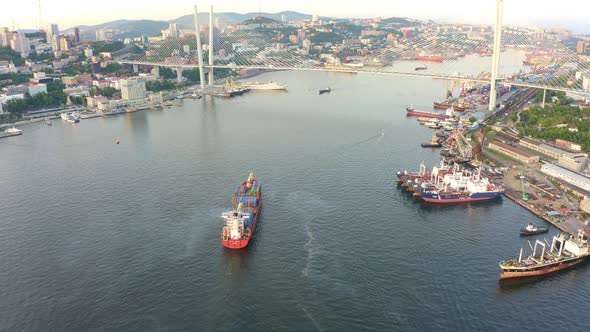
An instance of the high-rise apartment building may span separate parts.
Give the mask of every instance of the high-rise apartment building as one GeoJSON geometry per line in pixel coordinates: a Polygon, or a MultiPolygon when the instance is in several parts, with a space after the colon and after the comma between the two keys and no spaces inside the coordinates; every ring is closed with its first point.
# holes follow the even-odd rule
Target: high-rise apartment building
{"type": "Polygon", "coordinates": [[[123,100],[131,100],[145,98],[146,96],[146,86],[145,79],[140,77],[131,77],[121,83],[121,94],[123,100]]]}
{"type": "Polygon", "coordinates": [[[590,43],[583,41],[578,41],[577,46],[577,53],[579,54],[583,54],[587,52],[590,45],[590,43]]]}
{"type": "Polygon", "coordinates": [[[59,34],[58,24],[49,24],[46,29],[46,39],[48,43],[51,43],[52,39],[53,41],[53,36],[55,36],[59,34]]]}

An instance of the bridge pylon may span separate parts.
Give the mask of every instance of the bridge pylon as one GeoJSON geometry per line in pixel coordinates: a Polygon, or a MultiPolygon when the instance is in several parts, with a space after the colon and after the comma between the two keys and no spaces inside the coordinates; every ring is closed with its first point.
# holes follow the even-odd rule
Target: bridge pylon
{"type": "Polygon", "coordinates": [[[502,27],[503,15],[503,0],[496,0],[496,18],[494,36],[493,54],[492,63],[492,68],[490,90],[489,107],[489,111],[493,111],[496,106],[497,95],[496,90],[496,83],[498,78],[499,64],[501,48],[502,27]]]}
{"type": "Polygon", "coordinates": [[[202,48],[199,27],[198,20],[198,16],[197,5],[195,5],[194,8],[194,16],[195,30],[197,46],[197,51],[198,61],[200,80],[200,85],[201,89],[205,90],[205,85],[204,68],[203,63],[202,48]]]}
{"type": "Polygon", "coordinates": [[[210,8],[209,19],[209,47],[208,45],[209,53],[208,62],[210,66],[209,73],[209,86],[213,85],[214,78],[213,59],[213,27],[213,6],[212,4],[210,8]]]}

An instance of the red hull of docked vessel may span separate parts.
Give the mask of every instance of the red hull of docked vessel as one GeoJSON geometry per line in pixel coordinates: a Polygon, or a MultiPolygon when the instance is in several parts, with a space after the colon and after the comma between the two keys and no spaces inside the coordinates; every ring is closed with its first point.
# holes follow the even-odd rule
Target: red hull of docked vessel
{"type": "Polygon", "coordinates": [[[543,269],[533,271],[513,272],[502,272],[500,275],[500,280],[515,278],[529,277],[538,276],[544,275],[559,271],[571,267],[580,263],[584,261],[585,257],[569,262],[560,264],[555,266],[548,267],[543,269]]]}
{"type": "Polygon", "coordinates": [[[427,112],[414,110],[413,108],[406,108],[406,115],[409,116],[415,116],[431,118],[444,119],[448,118],[445,114],[439,113],[427,112]]]}
{"type": "Polygon", "coordinates": [[[436,109],[446,110],[452,108],[453,108],[454,111],[463,112],[467,110],[467,107],[458,105],[456,105],[445,103],[434,102],[432,106],[436,109]]]}
{"type": "Polygon", "coordinates": [[[438,199],[426,198],[422,197],[422,198],[425,202],[441,204],[459,203],[463,203],[476,202],[496,199],[498,197],[491,197],[473,198],[453,199],[438,199]]]}

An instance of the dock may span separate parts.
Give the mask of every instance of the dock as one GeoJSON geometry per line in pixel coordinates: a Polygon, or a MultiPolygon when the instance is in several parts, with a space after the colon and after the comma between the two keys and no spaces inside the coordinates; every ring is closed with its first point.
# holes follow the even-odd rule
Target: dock
{"type": "Polygon", "coordinates": [[[584,228],[584,222],[578,219],[579,213],[578,208],[574,202],[570,201],[565,193],[561,192],[558,188],[554,188],[550,183],[545,180],[543,175],[532,169],[528,169],[525,173],[524,187],[529,197],[529,201],[524,201],[522,197],[523,182],[520,178],[522,168],[513,166],[504,173],[503,177],[499,182],[505,189],[504,196],[530,212],[539,218],[549,223],[561,231],[576,235],[579,230],[584,228]],[[563,208],[568,211],[570,215],[550,216],[551,212],[557,212],[563,208]]]}
{"type": "Polygon", "coordinates": [[[544,214],[538,211],[533,207],[521,200],[516,198],[513,193],[504,192],[504,196],[511,200],[515,203],[524,208],[539,218],[549,223],[563,232],[571,234],[577,234],[577,229],[572,227],[566,227],[558,222],[560,221],[553,218],[549,218],[544,214]]]}

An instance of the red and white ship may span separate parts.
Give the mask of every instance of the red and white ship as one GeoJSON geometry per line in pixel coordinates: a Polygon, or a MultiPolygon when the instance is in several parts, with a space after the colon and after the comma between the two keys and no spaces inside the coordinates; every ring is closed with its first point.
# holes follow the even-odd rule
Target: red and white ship
{"type": "Polygon", "coordinates": [[[260,213],[261,199],[261,185],[257,179],[256,180],[251,172],[249,177],[242,185],[237,187],[232,202],[233,207],[231,211],[221,214],[225,221],[221,236],[221,242],[224,247],[232,249],[240,249],[247,246],[254,233],[257,221],[260,213]]]}

